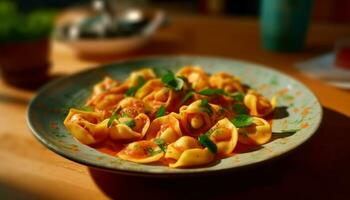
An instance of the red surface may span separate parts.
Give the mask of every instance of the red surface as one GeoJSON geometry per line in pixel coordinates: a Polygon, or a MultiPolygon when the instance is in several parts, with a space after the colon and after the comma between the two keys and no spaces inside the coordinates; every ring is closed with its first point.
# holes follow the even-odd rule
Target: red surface
{"type": "Polygon", "coordinates": [[[348,47],[342,47],[338,49],[336,53],[336,57],[335,62],[336,66],[344,68],[350,69],[350,46],[348,47]]]}

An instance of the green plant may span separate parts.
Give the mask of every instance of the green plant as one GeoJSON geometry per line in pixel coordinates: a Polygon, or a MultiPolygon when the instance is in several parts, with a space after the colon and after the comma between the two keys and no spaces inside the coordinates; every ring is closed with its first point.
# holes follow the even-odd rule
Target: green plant
{"type": "Polygon", "coordinates": [[[4,43],[21,42],[37,40],[47,38],[50,34],[52,30],[53,26],[53,22],[56,12],[53,10],[37,10],[27,13],[21,13],[17,8],[16,3],[9,1],[0,1],[0,43],[4,43]]]}

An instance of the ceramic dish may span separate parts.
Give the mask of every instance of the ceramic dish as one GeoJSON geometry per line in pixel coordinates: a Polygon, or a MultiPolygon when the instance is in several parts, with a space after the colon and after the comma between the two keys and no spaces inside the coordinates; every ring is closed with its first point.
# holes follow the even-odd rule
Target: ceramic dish
{"type": "Polygon", "coordinates": [[[58,27],[55,31],[55,38],[59,43],[72,49],[74,53],[80,56],[99,56],[108,55],[121,54],[137,50],[145,45],[156,31],[162,26],[166,23],[166,17],[164,12],[160,10],[150,11],[134,9],[136,13],[136,11],[142,13],[142,15],[147,16],[151,19],[150,20],[140,33],[128,36],[120,37],[101,38],[97,39],[85,38],[67,38],[64,36],[60,35],[60,27],[68,23],[77,23],[84,20],[88,14],[82,12],[81,16],[77,15],[73,15],[65,14],[68,16],[61,16],[62,19],[58,21],[58,27]]]}
{"type": "Polygon", "coordinates": [[[67,158],[92,167],[109,170],[117,173],[148,176],[183,176],[212,174],[220,173],[253,165],[275,158],[294,149],[309,139],[316,131],[321,121],[322,115],[322,107],[312,92],[301,83],[286,75],[276,71],[259,65],[241,61],[206,57],[178,56],[170,57],[153,57],[119,62],[84,71],[74,75],[57,80],[45,86],[30,103],[27,116],[28,124],[36,138],[51,150],[67,158]],[[70,107],[81,107],[90,94],[91,87],[105,76],[110,75],[115,79],[124,80],[130,72],[142,67],[168,68],[175,71],[185,65],[201,65],[206,72],[213,73],[221,70],[240,77],[242,82],[251,86],[267,97],[278,96],[277,106],[272,123],[273,139],[268,143],[253,151],[237,154],[231,157],[223,159],[215,164],[198,168],[176,169],[165,166],[158,166],[134,163],[101,153],[94,149],[79,142],[64,128],[63,121],[70,107]]]}

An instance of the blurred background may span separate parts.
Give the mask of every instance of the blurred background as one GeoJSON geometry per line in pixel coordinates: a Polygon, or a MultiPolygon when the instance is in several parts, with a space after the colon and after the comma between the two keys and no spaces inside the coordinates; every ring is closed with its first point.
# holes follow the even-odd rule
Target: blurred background
{"type": "MultiPolygon", "coordinates": [[[[187,0],[118,0],[118,2],[124,6],[153,6],[164,9],[170,13],[183,14],[195,14],[218,15],[250,16],[257,16],[259,12],[259,8],[260,0],[187,0]]],[[[350,2],[347,0],[314,0],[314,8],[312,16],[312,19],[319,21],[332,21],[340,23],[350,22],[350,2]]],[[[91,1],[87,0],[49,0],[51,1],[43,0],[12,0],[12,2],[17,2],[21,10],[26,11],[35,10],[33,9],[49,8],[62,9],[70,6],[88,3],[91,1]]]]}
{"type": "MultiPolygon", "coordinates": [[[[29,82],[35,88],[45,83],[52,78],[49,72],[52,68],[52,58],[62,55],[54,64],[77,57],[82,61],[98,63],[110,62],[117,59],[143,55],[184,53],[228,56],[221,49],[229,49],[229,43],[222,43],[218,49],[210,48],[196,49],[186,46],[191,36],[186,32],[192,32],[191,28],[183,28],[192,23],[199,25],[206,23],[217,25],[224,29],[226,25],[218,25],[228,22],[238,26],[248,20],[253,24],[258,24],[258,28],[250,31],[260,34],[258,44],[251,44],[251,47],[275,53],[293,53],[302,52],[306,55],[311,52],[307,44],[307,35],[310,24],[322,24],[321,29],[337,24],[341,26],[348,26],[350,22],[350,0],[344,0],[216,0],[69,0],[0,0],[0,65],[4,82],[20,87],[27,86],[29,82]]],[[[336,37],[330,46],[310,47],[319,49],[319,56],[307,62],[301,62],[295,63],[295,67],[301,72],[343,88],[350,88],[350,72],[344,69],[350,68],[350,48],[349,35],[336,37]]],[[[313,40],[324,40],[315,33],[313,40]]],[[[191,41],[200,40],[201,36],[197,34],[191,41]]],[[[215,33],[212,38],[221,37],[221,33],[215,33]]],[[[206,40],[206,47],[212,46],[210,40],[206,40]]],[[[334,37],[330,31],[324,38],[334,37]]],[[[238,58],[246,59],[246,54],[241,57],[237,54],[238,58]]],[[[246,37],[243,41],[251,42],[246,37]]]]}
{"type": "MultiPolygon", "coordinates": [[[[350,79],[350,0],[0,0],[0,176],[0,199],[27,199],[31,197],[24,192],[40,196],[31,199],[83,199],[108,199],[90,176],[85,166],[78,165],[54,154],[39,144],[29,132],[26,120],[28,104],[40,87],[54,79],[117,61],[147,56],[178,55],[196,55],[237,59],[260,64],[279,70],[302,82],[315,93],[322,105],[324,118],[320,130],[306,148],[275,168],[267,167],[271,173],[261,173],[260,167],[243,185],[237,184],[239,192],[233,195],[244,197],[275,193],[272,197],[284,197],[305,199],[318,197],[333,199],[349,199],[348,181],[349,177],[349,153],[350,79]]],[[[131,187],[122,180],[119,184],[123,187],[105,182],[115,192],[129,195],[131,187]]],[[[152,195],[156,192],[166,193],[166,184],[159,188],[154,188],[154,183],[143,189],[152,195]]],[[[300,108],[293,108],[294,112],[309,112],[309,108],[304,106],[300,108]]],[[[219,194],[222,190],[219,184],[215,193],[219,194]]],[[[133,181],[140,184],[142,190],[144,182],[133,181]]],[[[143,195],[142,191],[132,193],[143,195]]],[[[224,199],[236,199],[232,196],[224,199]]],[[[231,186],[227,193],[231,193],[231,186]]],[[[164,199],[162,195],[157,196],[164,199]]]]}

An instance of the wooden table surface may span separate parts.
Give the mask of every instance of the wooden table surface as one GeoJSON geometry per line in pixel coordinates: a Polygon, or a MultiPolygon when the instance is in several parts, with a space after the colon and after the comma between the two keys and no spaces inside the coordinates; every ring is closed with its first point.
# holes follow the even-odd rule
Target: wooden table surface
{"type": "Polygon", "coordinates": [[[331,51],[334,43],[337,39],[350,35],[350,26],[322,23],[313,23],[310,30],[305,52],[285,54],[267,52],[261,49],[259,35],[259,28],[257,19],[249,18],[227,18],[181,17],[173,17],[171,26],[165,28],[158,33],[145,48],[135,53],[121,56],[116,55],[107,57],[93,58],[78,58],[71,51],[61,44],[53,43],[52,54],[53,74],[66,75],[100,64],[131,57],[160,54],[187,54],[216,56],[240,59],[263,64],[276,68],[289,74],[302,82],[315,92],[324,107],[324,115],[322,125],[312,139],[300,148],[282,159],[272,163],[223,176],[204,178],[193,178],[173,180],[127,177],[91,169],[63,158],[48,150],[33,137],[26,124],[26,110],[28,102],[35,94],[35,92],[19,90],[0,82],[0,197],[14,198],[75,199],[106,199],[110,198],[123,199],[182,199],[204,199],[269,198],[298,199],[311,198],[348,199],[350,195],[348,187],[350,178],[350,117],[350,93],[327,85],[320,81],[308,78],[293,69],[294,63],[331,51]]]}

